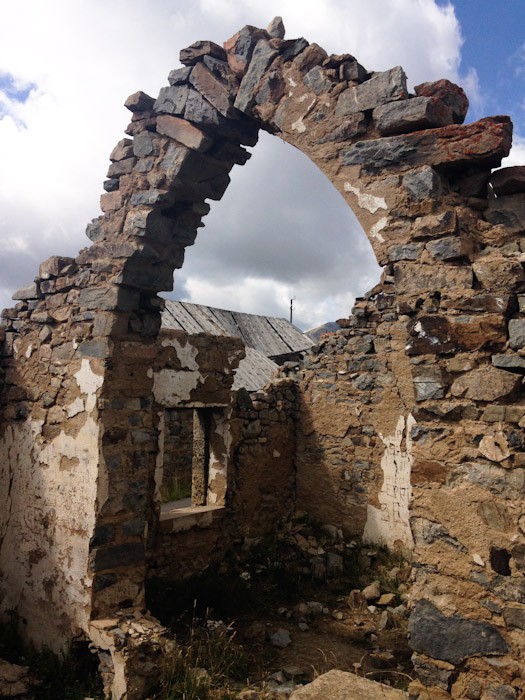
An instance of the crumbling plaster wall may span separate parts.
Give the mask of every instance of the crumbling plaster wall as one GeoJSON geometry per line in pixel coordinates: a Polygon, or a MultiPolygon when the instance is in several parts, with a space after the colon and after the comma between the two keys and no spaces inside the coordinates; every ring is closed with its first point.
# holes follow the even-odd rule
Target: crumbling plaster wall
{"type": "MultiPolygon", "coordinates": [[[[409,95],[401,68],[370,74],[350,55],[332,56],[302,39],[286,41],[279,21],[266,31],[246,26],[223,46],[201,41],[181,51],[182,68],[172,71],[157,100],[138,92],[125,103],[134,114],[125,139],[115,147],[101,202],[103,215],[87,226],[92,245],[74,260],[51,261],[34,286],[20,292],[17,307],[5,312],[3,441],[18,421],[41,420],[46,445],[53,440],[52,375],[35,392],[36,358],[68,382],[81,358],[99,364],[103,382],[98,392],[99,447],[91,473],[98,504],[86,580],[93,576],[92,617],[126,604],[142,605],[148,519],[153,509],[153,487],[158,436],[151,369],[160,322],[158,291],[171,289],[173,269],[182,266],[185,245],[192,245],[210,199],[220,199],[227,186],[229,169],[250,157],[241,145],[255,145],[259,126],[295,145],[317,164],[355,211],[385,272],[379,286],[359,302],[342,333],[320,343],[299,375],[297,478],[299,504],[325,521],[343,525],[348,532],[387,532],[400,516],[404,525],[390,543],[409,551],[414,540],[414,606],[411,637],[420,674],[458,697],[473,696],[475,683],[518,693],[523,689],[524,570],[522,395],[525,272],[522,267],[524,219],[524,169],[511,169],[490,175],[510,148],[512,126],[508,117],[493,117],[463,126],[468,104],[463,91],[446,80],[422,85],[409,95]],[[32,344],[31,356],[12,349],[32,344]]],[[[7,467],[9,483],[22,461],[16,457],[7,467]]],[[[58,407],[68,405],[62,388],[53,400],[58,407]]],[[[58,517],[69,514],[69,503],[62,497],[58,517]]],[[[67,568],[59,562],[59,577],[67,581],[67,568]]]]}

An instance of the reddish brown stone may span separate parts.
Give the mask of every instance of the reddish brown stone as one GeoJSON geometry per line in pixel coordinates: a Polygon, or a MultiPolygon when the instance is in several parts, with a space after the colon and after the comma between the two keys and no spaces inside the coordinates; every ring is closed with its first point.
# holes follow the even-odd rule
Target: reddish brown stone
{"type": "Polygon", "coordinates": [[[445,466],[442,462],[431,460],[420,460],[415,461],[412,467],[411,474],[411,481],[412,485],[431,483],[445,483],[446,481],[448,472],[445,466]]]}
{"type": "Polygon", "coordinates": [[[451,108],[453,114],[454,122],[458,124],[463,123],[467,113],[469,105],[469,101],[463,89],[462,88],[446,79],[442,79],[434,82],[429,82],[418,85],[414,89],[417,96],[435,97],[441,100],[451,108]]]}
{"type": "Polygon", "coordinates": [[[191,149],[202,152],[208,150],[213,143],[212,139],[194,125],[183,119],[169,115],[160,115],[157,119],[157,133],[165,135],[176,140],[191,149]]]}
{"type": "Polygon", "coordinates": [[[132,112],[141,112],[146,111],[152,109],[155,102],[154,98],[151,97],[142,91],[137,91],[128,97],[124,105],[127,108],[132,112]]]}
{"type": "Polygon", "coordinates": [[[225,117],[234,118],[239,115],[233,106],[234,95],[232,95],[225,84],[218,80],[212,72],[202,63],[198,63],[193,69],[190,78],[190,83],[225,117]]]}

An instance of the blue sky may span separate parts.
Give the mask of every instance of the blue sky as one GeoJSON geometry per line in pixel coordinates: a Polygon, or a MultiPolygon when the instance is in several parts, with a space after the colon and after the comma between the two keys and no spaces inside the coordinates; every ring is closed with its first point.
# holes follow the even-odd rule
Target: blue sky
{"type": "MultiPolygon", "coordinates": [[[[510,163],[525,164],[525,0],[366,0],[217,0],[28,0],[3,4],[0,35],[0,308],[10,305],[12,291],[31,282],[41,261],[51,255],[74,255],[89,243],[84,234],[86,223],[99,214],[98,203],[111,149],[122,136],[130,115],[122,106],[127,96],[140,89],[155,96],[178,61],[179,50],[200,38],[221,43],[246,23],[265,27],[275,14],[283,16],[288,38],[303,36],[332,53],[353,53],[368,70],[385,70],[397,64],[405,68],[410,85],[445,77],[464,86],[471,101],[468,121],[495,114],[510,114],[515,122],[515,145],[510,163]]],[[[214,204],[194,247],[188,249],[185,265],[175,276],[176,296],[193,302],[287,317],[289,298],[296,297],[296,323],[305,328],[349,314],[354,298],[373,286],[380,275],[368,242],[339,194],[301,153],[264,133],[247,165],[232,171],[232,183],[222,201],[214,204]]]]}
{"type": "Polygon", "coordinates": [[[525,2],[521,0],[458,0],[453,3],[464,40],[461,50],[461,65],[465,73],[471,67],[475,68],[478,76],[484,114],[477,113],[469,114],[469,118],[499,113],[511,115],[518,133],[525,135],[525,2]]]}

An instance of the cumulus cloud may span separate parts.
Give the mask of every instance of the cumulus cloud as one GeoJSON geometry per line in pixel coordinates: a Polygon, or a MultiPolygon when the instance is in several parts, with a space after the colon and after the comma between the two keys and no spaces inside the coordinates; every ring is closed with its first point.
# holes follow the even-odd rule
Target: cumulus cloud
{"type": "MultiPolygon", "coordinates": [[[[129,116],[122,104],[127,96],[139,89],[156,96],[170,69],[177,66],[179,49],[203,37],[221,43],[245,23],[264,27],[277,13],[284,18],[288,37],[304,36],[334,53],[351,52],[370,70],[381,70],[400,64],[406,69],[410,84],[445,77],[460,82],[461,32],[451,4],[428,0],[307,0],[299,4],[293,0],[204,0],[186,3],[169,0],[45,0],[29,0],[5,5],[0,30],[0,248],[0,307],[9,305],[11,292],[34,278],[39,261],[53,254],[72,254],[89,243],[83,234],[88,221],[99,213],[98,202],[111,148],[121,137],[129,116]],[[24,32],[13,32],[15,26],[24,26],[24,32]]],[[[254,150],[253,159],[243,168],[234,168],[231,185],[222,202],[215,204],[183,268],[175,277],[176,294],[191,301],[231,307],[246,311],[288,316],[289,299],[295,296],[297,322],[307,327],[348,313],[355,297],[374,284],[379,272],[369,245],[341,197],[303,156],[275,138],[264,137],[254,150]]],[[[465,76],[474,94],[478,89],[474,72],[465,76]]]]}

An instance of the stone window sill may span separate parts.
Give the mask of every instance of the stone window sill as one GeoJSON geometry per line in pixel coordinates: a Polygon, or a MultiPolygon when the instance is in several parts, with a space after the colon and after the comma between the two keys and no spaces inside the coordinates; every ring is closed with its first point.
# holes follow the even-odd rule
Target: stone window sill
{"type": "Polygon", "coordinates": [[[180,501],[173,501],[161,505],[160,526],[162,532],[181,532],[189,530],[195,527],[202,528],[212,526],[214,519],[214,515],[219,511],[224,511],[226,507],[219,505],[191,506],[191,499],[187,499],[180,501]]]}

